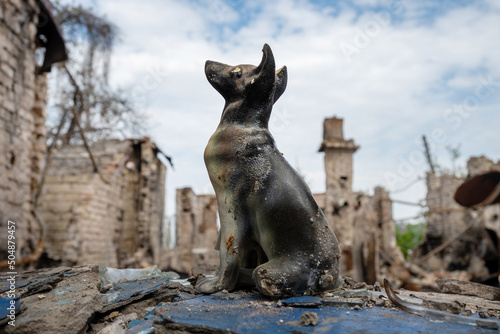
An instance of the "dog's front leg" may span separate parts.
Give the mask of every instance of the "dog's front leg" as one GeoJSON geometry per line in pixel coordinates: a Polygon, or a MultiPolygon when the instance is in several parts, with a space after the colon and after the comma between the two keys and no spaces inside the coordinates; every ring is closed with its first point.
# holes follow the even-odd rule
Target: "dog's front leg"
{"type": "Polygon", "coordinates": [[[195,286],[196,290],[202,293],[212,293],[223,290],[233,290],[237,282],[240,268],[240,261],[238,251],[242,239],[244,223],[244,216],[237,217],[237,213],[227,205],[219,203],[220,231],[218,243],[220,255],[220,265],[218,273],[215,277],[207,277],[198,281],[195,286]]]}

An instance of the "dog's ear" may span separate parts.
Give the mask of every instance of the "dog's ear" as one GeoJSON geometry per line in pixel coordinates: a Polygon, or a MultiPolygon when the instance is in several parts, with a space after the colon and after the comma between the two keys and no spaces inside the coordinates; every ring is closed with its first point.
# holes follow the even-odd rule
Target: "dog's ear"
{"type": "Polygon", "coordinates": [[[275,75],[275,62],[273,54],[271,49],[268,44],[264,44],[263,50],[263,54],[261,62],[252,72],[252,75],[247,79],[250,87],[255,87],[255,89],[250,89],[250,92],[254,93],[259,96],[264,96],[263,92],[268,91],[270,94],[276,79],[275,75]]]}
{"type": "MultiPolygon", "coordinates": [[[[273,54],[271,49],[269,45],[268,44],[264,44],[263,49],[263,54],[261,62],[254,70],[255,73],[257,73],[258,79],[261,80],[265,79],[269,79],[269,77],[274,76],[275,68],[275,62],[273,54]]],[[[272,81],[275,78],[271,78],[272,81]]]]}
{"type": "Polygon", "coordinates": [[[287,85],[287,69],[285,65],[275,72],[275,88],[274,99],[273,103],[274,103],[278,100],[285,90],[287,85]]]}

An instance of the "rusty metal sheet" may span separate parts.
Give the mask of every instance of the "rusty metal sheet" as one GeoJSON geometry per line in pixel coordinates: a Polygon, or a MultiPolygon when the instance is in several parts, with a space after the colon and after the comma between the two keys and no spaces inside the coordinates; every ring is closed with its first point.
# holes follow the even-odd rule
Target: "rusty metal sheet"
{"type": "Polygon", "coordinates": [[[454,198],[457,203],[465,207],[472,207],[477,205],[484,206],[486,205],[500,203],[500,195],[497,190],[500,190],[500,171],[491,171],[486,173],[478,175],[468,179],[457,188],[454,198]]]}

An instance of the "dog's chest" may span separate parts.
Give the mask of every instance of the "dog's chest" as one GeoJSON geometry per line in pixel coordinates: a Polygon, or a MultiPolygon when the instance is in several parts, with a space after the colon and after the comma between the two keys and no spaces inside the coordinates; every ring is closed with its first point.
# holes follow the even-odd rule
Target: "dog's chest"
{"type": "Polygon", "coordinates": [[[229,127],[227,128],[219,129],[213,134],[208,143],[205,150],[204,157],[208,172],[212,180],[223,185],[224,181],[229,179],[235,173],[254,177],[262,172],[255,171],[269,164],[266,153],[272,145],[272,139],[266,135],[263,131],[241,127],[229,127]]]}
{"type": "Polygon", "coordinates": [[[245,143],[249,140],[245,138],[249,135],[243,129],[238,127],[228,127],[224,128],[218,128],[214,134],[213,134],[208,143],[205,150],[204,155],[205,162],[209,171],[214,168],[219,169],[225,165],[233,163],[239,154],[243,153],[245,147],[245,143]]]}

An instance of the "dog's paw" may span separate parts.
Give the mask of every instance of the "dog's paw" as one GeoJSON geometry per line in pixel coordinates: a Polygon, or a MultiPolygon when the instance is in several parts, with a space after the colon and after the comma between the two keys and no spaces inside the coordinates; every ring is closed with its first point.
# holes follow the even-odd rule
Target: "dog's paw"
{"type": "Polygon", "coordinates": [[[225,288],[220,284],[220,280],[218,276],[214,276],[216,277],[205,277],[201,279],[198,280],[195,285],[195,289],[199,292],[205,294],[211,294],[222,290],[225,288]]]}

